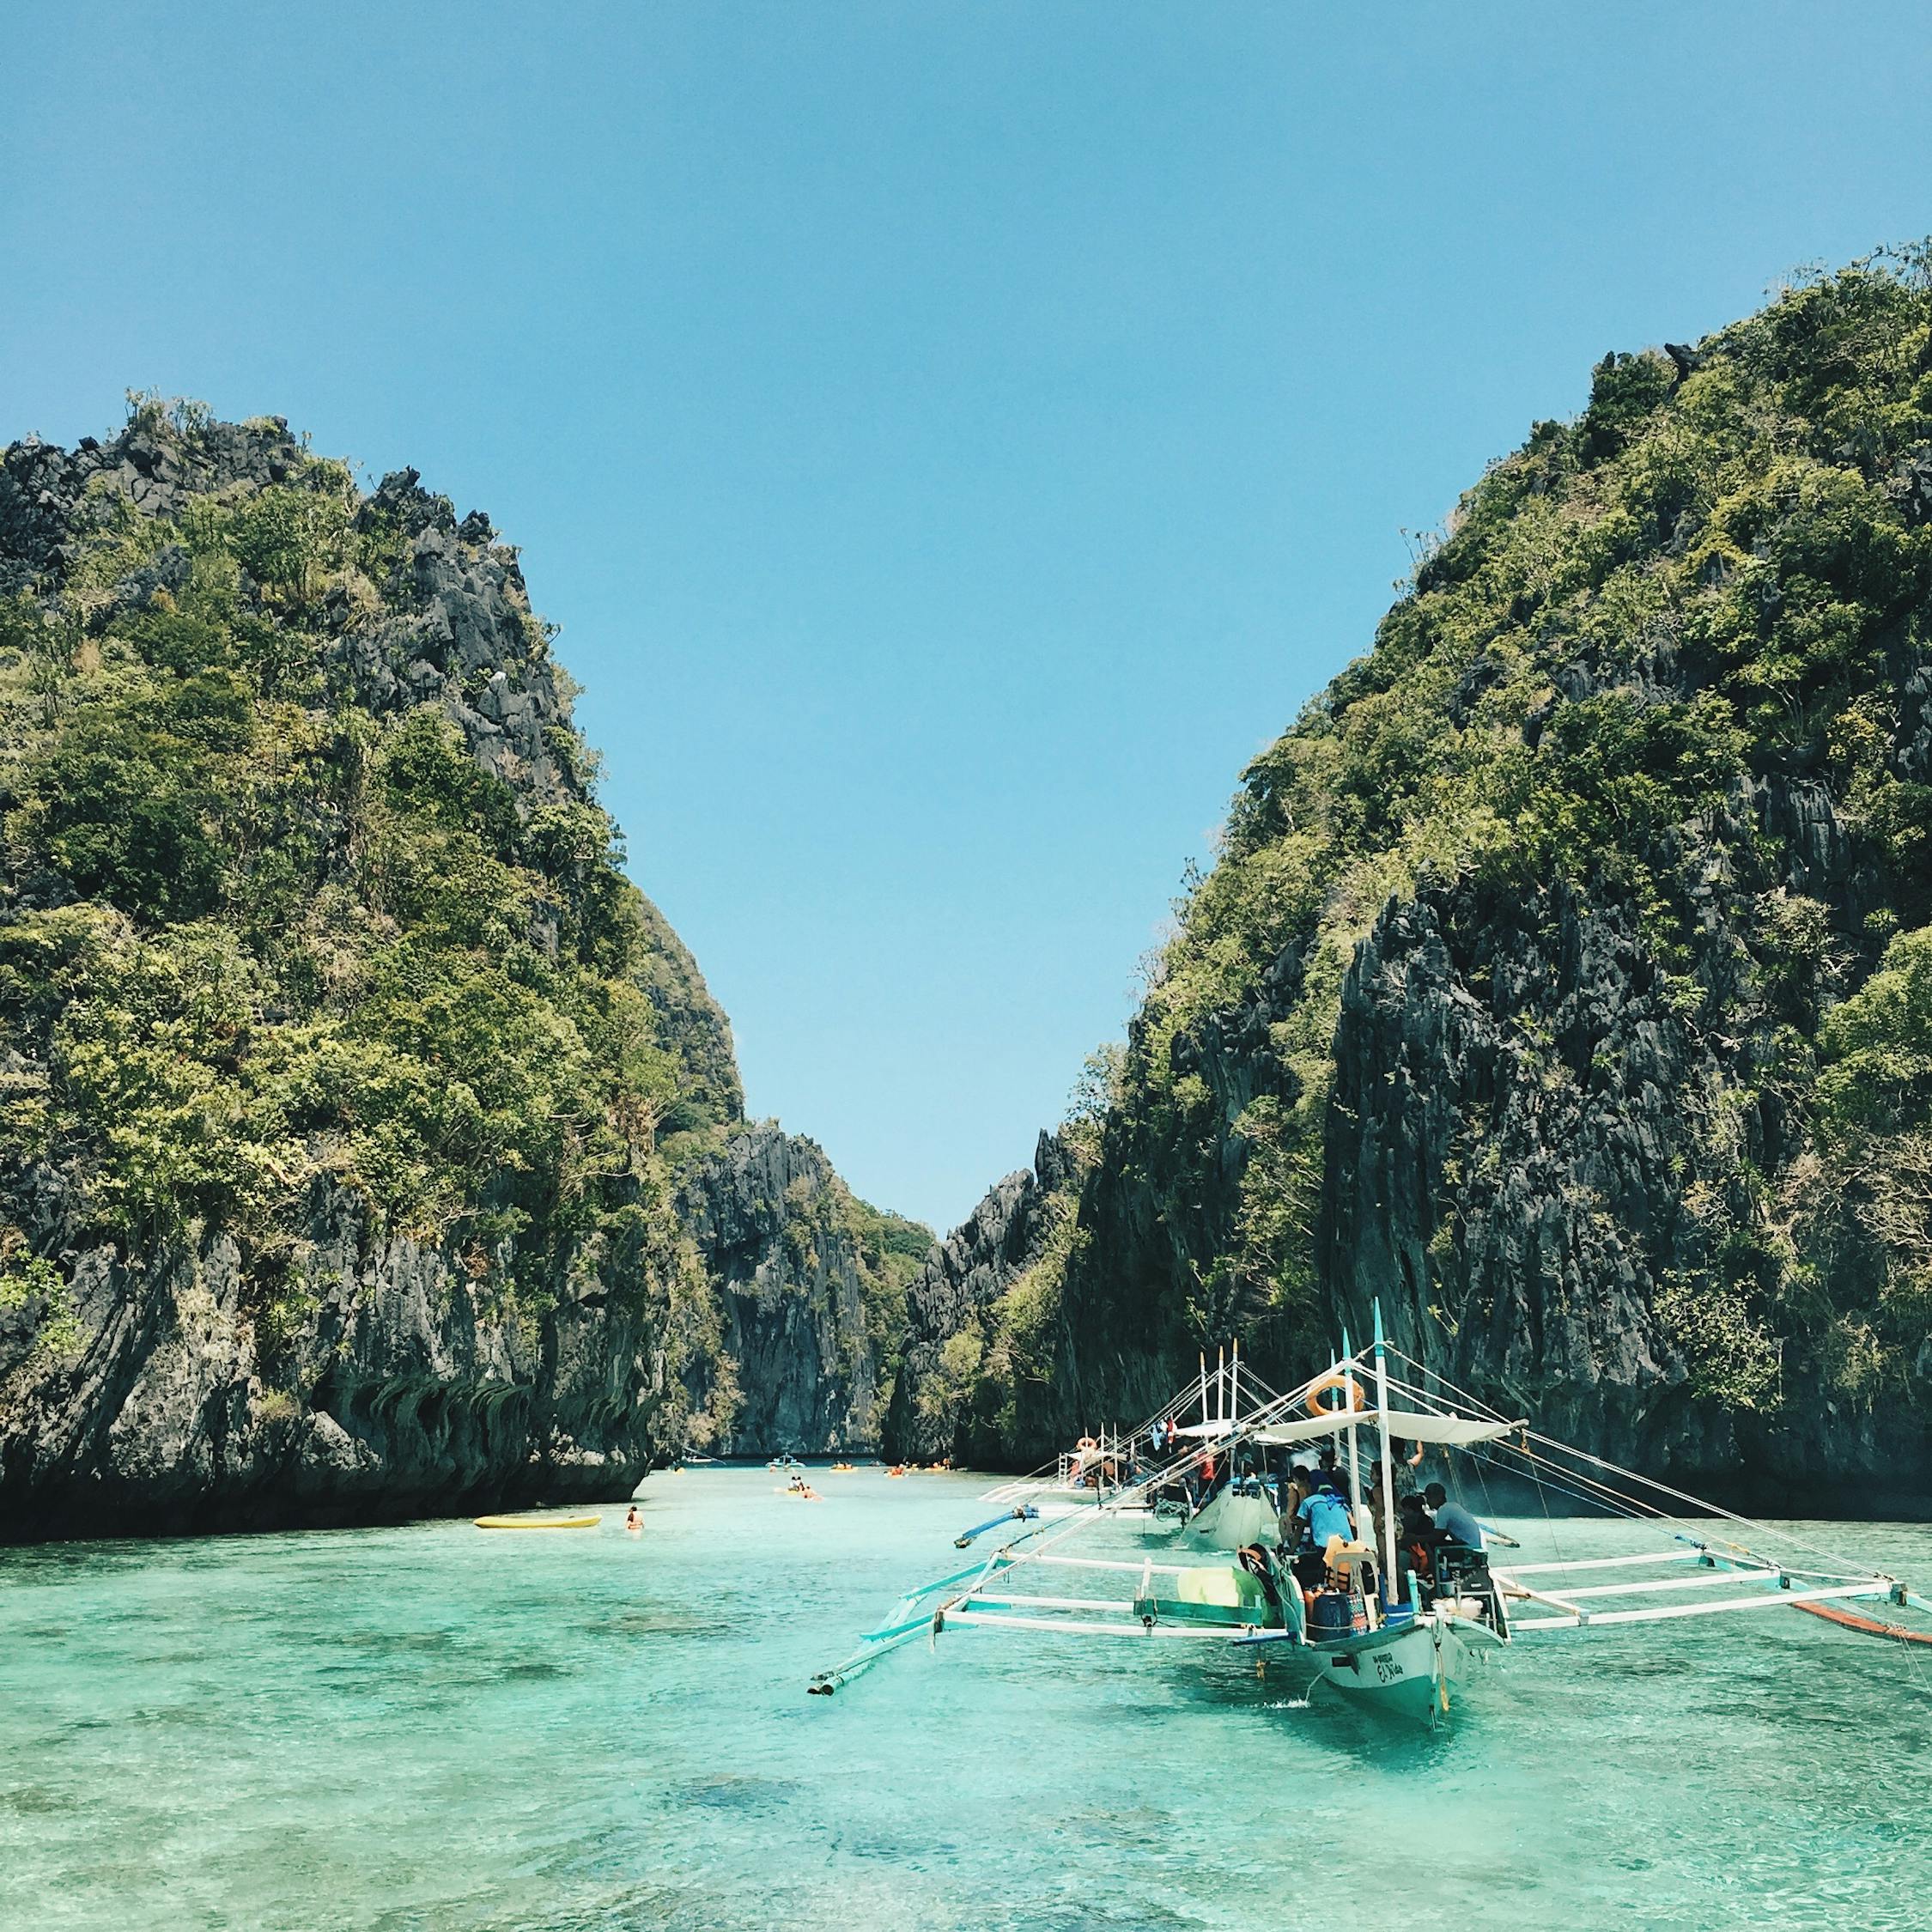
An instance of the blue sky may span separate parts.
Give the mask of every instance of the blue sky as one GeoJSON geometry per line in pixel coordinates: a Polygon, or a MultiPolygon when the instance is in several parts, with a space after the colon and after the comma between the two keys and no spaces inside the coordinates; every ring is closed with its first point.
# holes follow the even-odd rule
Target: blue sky
{"type": "Polygon", "coordinates": [[[637,877],[688,939],[734,1023],[751,1109],[816,1136],[866,1197],[948,1226],[1058,1118],[1084,1054],[1119,1032],[1188,857],[1205,857],[1240,768],[1369,637],[1419,530],[1539,416],[1573,413],[1604,350],[1692,337],[1745,311],[1786,270],[1932,232],[1932,16],[1920,5],[1314,6],[1048,0],[726,4],[115,5],[13,9],[0,68],[0,434],[73,439],[117,424],[129,386],[202,397],[228,416],[278,412],[374,474],[406,464],[520,544],[537,605],[556,623],[637,877]]]}

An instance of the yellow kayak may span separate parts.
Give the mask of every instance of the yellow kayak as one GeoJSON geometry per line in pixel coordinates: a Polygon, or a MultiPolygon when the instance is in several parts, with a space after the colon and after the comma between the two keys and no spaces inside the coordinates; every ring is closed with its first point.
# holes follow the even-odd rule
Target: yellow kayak
{"type": "Polygon", "coordinates": [[[487,1530],[584,1530],[598,1528],[602,1520],[599,1516],[589,1516],[556,1517],[535,1517],[488,1516],[474,1519],[474,1527],[487,1530]]]}

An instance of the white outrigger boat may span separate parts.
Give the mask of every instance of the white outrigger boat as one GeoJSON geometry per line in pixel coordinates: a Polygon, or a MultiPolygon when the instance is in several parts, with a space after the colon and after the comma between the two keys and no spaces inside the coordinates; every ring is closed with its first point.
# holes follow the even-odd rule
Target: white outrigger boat
{"type": "Polygon", "coordinates": [[[1238,1340],[1230,1353],[1224,1348],[1212,1371],[1201,1356],[1198,1383],[1191,1382],[1133,1431],[1085,1434],[1053,1465],[992,1487],[981,1498],[1002,1512],[955,1539],[959,1548],[1009,1520],[1056,1519],[1104,1506],[1113,1516],[1139,1516],[1145,1533],[1195,1548],[1233,1552],[1275,1531],[1277,1503],[1263,1475],[1222,1470],[1228,1479],[1200,1496],[1196,1466],[1215,1457],[1242,1435],[1244,1404],[1251,1415],[1279,1404],[1279,1397],[1241,1363],[1238,1340]],[[1179,1419],[1198,1402],[1198,1420],[1179,1419]]]}
{"type": "Polygon", "coordinates": [[[1643,1525],[1659,1537],[1655,1548],[1492,1567],[1487,1549],[1456,1545],[1429,1552],[1426,1577],[1398,1543],[1393,1510],[1386,1510],[1376,1546],[1334,1539],[1319,1557],[1317,1583],[1309,1587],[1310,1558],[1276,1548],[1271,1506],[1269,1534],[1243,1545],[1232,1563],[1082,1553],[1068,1547],[1187,1469],[1197,1446],[1078,1515],[1030,1518],[989,1556],[909,1592],[851,1656],[811,1680],[812,1694],[831,1695],[903,1644],[958,1627],[1142,1641],[1174,1639],[1253,1647],[1363,1708],[1436,1724],[1450,1711],[1457,1684],[1515,1642],[1550,1633],[1795,1607],[1907,1643],[1932,1643],[1932,1632],[1849,1613],[1842,1606],[1862,1598],[1932,1616],[1932,1603],[1900,1583],[1557,1443],[1453,1388],[1384,1341],[1378,1308],[1372,1348],[1262,1405],[1217,1441],[1222,1449],[1288,1450],[1328,1437],[1343,1451],[1356,1523],[1364,1525],[1363,1437],[1371,1439],[1383,1497],[1394,1495],[1395,1443],[1409,1442],[1461,1454],[1643,1525]],[[1697,1512],[1697,1523],[1642,1498],[1643,1491],[1697,1512]]]}

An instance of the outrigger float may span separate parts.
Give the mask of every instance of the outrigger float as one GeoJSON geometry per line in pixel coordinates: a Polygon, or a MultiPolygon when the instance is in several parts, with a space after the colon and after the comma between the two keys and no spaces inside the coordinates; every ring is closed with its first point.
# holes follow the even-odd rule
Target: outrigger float
{"type": "Polygon", "coordinates": [[[1139,1641],[1206,1643],[1250,1648],[1367,1710],[1435,1725],[1449,1713],[1458,1685],[1516,1641],[1558,1633],[1794,1607],[1906,1643],[1932,1643],[1932,1633],[1842,1607],[1861,1599],[1932,1616],[1932,1603],[1891,1576],[1867,1570],[1546,1437],[1451,1387],[1385,1340],[1378,1307],[1371,1349],[1340,1358],[1328,1371],[1266,1401],[1212,1437],[1219,1451],[1287,1449],[1328,1437],[1342,1455],[1358,1525],[1364,1524],[1363,1465],[1379,1461],[1382,1494],[1392,1497],[1398,1443],[1453,1450],[1657,1533],[1656,1548],[1492,1567],[1488,1550],[1454,1546],[1436,1552],[1431,1575],[1419,1577],[1397,1547],[1393,1510],[1385,1511],[1379,1547],[1330,1545],[1320,1589],[1304,1589],[1270,1525],[1228,1562],[1180,1562],[1083,1553],[1069,1547],[1104,1523],[1146,1509],[1148,1496],[1179,1480],[1201,1454],[1198,1437],[1166,1463],[1078,1510],[1047,1514],[1026,1494],[973,1534],[1012,1522],[1018,1526],[991,1554],[911,1590],[849,1657],[810,1680],[811,1694],[832,1695],[903,1645],[960,1627],[1139,1641]]]}

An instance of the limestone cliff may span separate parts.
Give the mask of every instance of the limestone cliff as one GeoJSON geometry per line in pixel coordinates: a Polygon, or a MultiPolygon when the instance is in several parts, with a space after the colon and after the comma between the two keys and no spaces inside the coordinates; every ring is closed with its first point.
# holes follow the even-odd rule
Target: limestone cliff
{"type": "Polygon", "coordinates": [[[729,1029],[685,947],[629,879],[514,550],[404,471],[366,490],[270,418],[239,425],[142,401],[120,435],[68,452],[29,440],[0,458],[0,1537],[329,1522],[627,1494],[652,1461],[693,1442],[747,1449],[855,1446],[869,1434],[914,1229],[854,1202],[811,1145],[745,1125],[729,1029]]]}
{"type": "Polygon", "coordinates": [[[1923,1509],[1932,1497],[1932,284],[1923,250],[1821,278],[1701,343],[1604,359],[1577,421],[1544,424],[1472,489],[1362,658],[1244,775],[1215,869],[1196,878],[1054,1210],[1065,1229],[1049,1261],[1003,1263],[920,1341],[928,1408],[949,1404],[957,1442],[1014,1463],[1037,1461],[1084,1422],[1133,1418],[1191,1369],[1196,1348],[1240,1334],[1255,1362],[1285,1380],[1311,1370],[1379,1297],[1399,1345],[1454,1380],[1577,1441],[1699,1490],[1790,1508],[1923,1509]],[[951,1329],[964,1388],[932,1367],[951,1329]]]}
{"type": "Polygon", "coordinates": [[[850,1194],[817,1144],[764,1121],[736,1133],[719,1152],[690,1163],[679,1179],[679,1209],[721,1302],[722,1334],[720,1349],[693,1364],[689,1392],[696,1410],[717,1406],[718,1376],[728,1373],[735,1390],[728,1417],[711,1446],[726,1455],[872,1451],[878,1447],[889,1365],[902,1320],[899,1304],[906,1275],[931,1244],[927,1230],[867,1208],[850,1194]]]}

